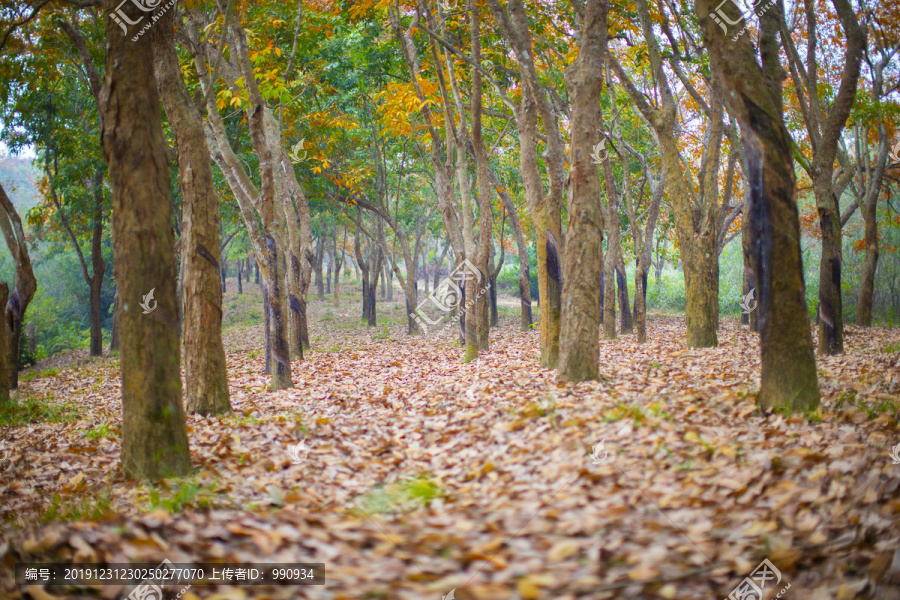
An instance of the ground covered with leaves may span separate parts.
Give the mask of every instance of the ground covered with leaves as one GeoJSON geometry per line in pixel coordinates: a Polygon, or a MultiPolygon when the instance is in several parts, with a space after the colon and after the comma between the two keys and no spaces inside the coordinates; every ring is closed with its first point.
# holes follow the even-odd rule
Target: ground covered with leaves
{"type": "Polygon", "coordinates": [[[900,464],[892,464],[891,447],[900,443],[900,330],[847,328],[845,355],[817,358],[823,403],[817,413],[788,415],[758,410],[759,356],[758,338],[735,320],[722,319],[717,349],[686,349],[684,318],[655,316],[648,321],[648,343],[639,346],[631,334],[601,343],[601,382],[558,386],[554,372],[540,368],[538,331],[518,332],[515,308],[508,308],[491,337],[491,350],[472,363],[461,363],[462,350],[450,331],[408,339],[400,303],[379,303],[380,325],[372,330],[360,324],[358,295],[350,293],[338,308],[325,301],[311,301],[312,352],[293,364],[294,390],[267,392],[258,296],[249,284],[243,297],[228,293],[226,323],[226,338],[233,414],[222,417],[187,416],[195,475],[154,485],[125,481],[119,468],[121,409],[117,360],[107,358],[38,366],[17,391],[18,409],[3,415],[0,443],[0,598],[122,598],[132,589],[120,586],[73,589],[15,585],[11,574],[15,562],[325,562],[327,585],[296,587],[195,586],[180,592],[183,600],[265,598],[517,599],[724,598],[766,557],[781,572],[781,582],[766,588],[766,597],[806,599],[900,598],[900,464]]]}

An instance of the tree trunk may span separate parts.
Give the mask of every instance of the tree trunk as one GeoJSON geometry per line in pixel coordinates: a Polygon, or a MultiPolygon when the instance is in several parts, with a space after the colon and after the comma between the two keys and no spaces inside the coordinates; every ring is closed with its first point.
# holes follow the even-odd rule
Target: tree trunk
{"type": "Polygon", "coordinates": [[[324,258],[324,242],[322,237],[320,237],[316,245],[314,270],[315,280],[315,284],[317,291],[317,300],[324,300],[323,262],[324,258]]]}
{"type": "MultiPolygon", "coordinates": [[[[885,124],[881,123],[878,125],[879,139],[879,150],[876,156],[874,168],[870,176],[864,179],[865,183],[862,211],[865,229],[864,238],[866,253],[863,265],[857,308],[857,325],[869,327],[872,323],[872,306],[874,290],[874,280],[880,253],[879,252],[877,213],[877,202],[881,192],[881,185],[887,163],[888,147],[888,139],[885,124]]],[[[866,147],[864,133],[858,136],[863,138],[863,147],[866,147]]]]}
{"type": "Polygon", "coordinates": [[[22,323],[24,316],[37,288],[37,282],[34,276],[23,228],[19,215],[3,188],[0,184],[0,227],[16,266],[14,287],[5,306],[5,315],[9,327],[8,354],[9,389],[16,389],[18,382],[19,349],[22,323]]]}
{"type": "MultiPolygon", "coordinates": [[[[492,187],[489,180],[489,165],[482,132],[482,77],[480,69],[472,68],[471,110],[472,118],[472,141],[476,162],[478,221],[479,229],[477,243],[473,257],[476,268],[483,274],[480,284],[476,290],[473,305],[477,330],[477,352],[489,351],[489,300],[487,292],[495,289],[491,277],[492,270],[489,263],[489,258],[492,254],[491,248],[492,230],[492,187]]],[[[470,38],[473,60],[480,65],[481,59],[481,33],[479,7],[473,0],[470,4],[470,38]]],[[[467,155],[466,149],[461,149],[463,156],[467,155]]]]}
{"type": "MultiPolygon", "coordinates": [[[[10,402],[9,385],[10,369],[8,363],[9,359],[8,344],[9,331],[4,318],[0,324],[0,407],[10,402]]],[[[5,307],[8,301],[9,293],[9,289],[8,284],[4,281],[0,281],[0,306],[5,307]]]]}
{"type": "Polygon", "coordinates": [[[255,280],[255,284],[259,285],[260,283],[260,277],[259,266],[258,262],[254,261],[255,280]]]}
{"type": "MultiPolygon", "coordinates": [[[[533,323],[530,272],[530,268],[527,249],[527,244],[522,229],[515,204],[510,196],[505,191],[495,173],[491,170],[491,181],[495,189],[497,189],[505,208],[514,233],[519,261],[519,275],[518,282],[520,301],[520,313],[521,321],[520,326],[523,331],[529,331],[533,323]]],[[[496,290],[493,296],[496,297],[496,290]]]]}
{"type": "MultiPolygon", "coordinates": [[[[231,410],[222,333],[222,293],[218,288],[219,206],[201,116],[191,99],[182,77],[174,41],[174,11],[166,11],[153,31],[154,59],[156,78],[168,119],[175,136],[183,200],[182,231],[185,380],[186,407],[189,412],[205,415],[226,413],[231,410]]],[[[240,269],[238,270],[238,292],[242,293],[240,269]]]]}
{"type": "Polygon", "coordinates": [[[244,261],[240,259],[237,262],[237,273],[238,295],[243,293],[242,285],[243,277],[244,273],[243,268],[244,261]]]}
{"type": "MultiPolygon", "coordinates": [[[[191,469],[184,409],[182,405],[180,363],[180,341],[177,334],[176,279],[167,149],[159,116],[160,102],[154,80],[151,38],[145,35],[136,41],[127,38],[113,20],[106,20],[106,80],[100,99],[104,125],[102,139],[113,191],[113,238],[115,246],[115,275],[121,300],[119,307],[121,334],[121,389],[123,412],[122,468],[128,478],[156,480],[186,475],[191,469]],[[155,292],[152,312],[145,314],[139,309],[143,302],[149,306],[151,291],[155,292]]],[[[143,15],[135,5],[121,5],[118,10],[136,18],[143,15]]]]}
{"type": "MultiPolygon", "coordinates": [[[[760,16],[760,51],[762,67],[755,61],[753,44],[747,35],[731,41],[710,18],[718,0],[695,0],[696,12],[710,56],[711,66],[726,88],[725,99],[740,125],[746,172],[750,185],[751,257],[756,287],[759,292],[759,311],[761,358],[761,386],[758,402],[765,407],[783,407],[793,410],[813,410],[820,404],[815,360],[806,305],[800,246],[800,233],[790,135],[784,123],[778,44],[776,38],[780,9],[770,10],[760,16]]],[[[729,5],[724,8],[735,16],[738,11],[729,5]]]]}
{"type": "MultiPolygon", "coordinates": [[[[748,299],[741,305],[758,305],[758,291],[755,287],[751,256],[752,236],[750,213],[749,191],[744,202],[744,215],[742,222],[741,238],[743,259],[743,274],[742,297],[748,299]]],[[[742,323],[749,326],[750,331],[759,332],[758,311],[755,307],[747,313],[742,307],[742,323]]],[[[745,181],[745,186],[748,191],[750,186],[745,181]]]]}
{"type": "Polygon", "coordinates": [[[94,198],[92,244],[91,254],[92,270],[92,276],[89,282],[90,292],[90,356],[101,356],[103,339],[102,326],[101,293],[106,266],[102,256],[102,244],[103,226],[102,213],[103,201],[102,190],[104,175],[104,169],[98,169],[94,176],[93,186],[94,198]]]}
{"type": "Polygon", "coordinates": [[[271,373],[271,353],[272,349],[271,338],[272,325],[270,305],[267,291],[265,286],[262,286],[262,292],[264,311],[265,337],[265,362],[264,373],[269,374],[271,373]]]}
{"type": "Polygon", "coordinates": [[[370,262],[371,266],[370,273],[371,275],[367,291],[368,295],[367,307],[368,311],[365,317],[369,327],[377,327],[377,291],[379,279],[383,279],[382,270],[382,264],[384,260],[384,253],[379,247],[375,252],[374,258],[370,262]]]}
{"type": "Polygon", "coordinates": [[[345,225],[343,243],[340,249],[337,248],[337,241],[335,238],[335,247],[334,258],[335,262],[334,275],[334,287],[333,304],[336,308],[340,306],[340,280],[341,270],[344,265],[345,260],[344,253],[344,249],[346,245],[346,227],[345,225]]]}
{"type": "Polygon", "coordinates": [[[120,336],[119,329],[119,306],[118,285],[115,286],[112,315],[112,330],[110,336],[110,353],[118,352],[120,348],[119,341],[120,336]]]}
{"type": "MultiPolygon", "coordinates": [[[[569,205],[562,310],[562,327],[560,344],[559,377],[560,381],[577,382],[598,378],[599,342],[598,338],[600,271],[598,260],[601,251],[603,220],[600,203],[601,188],[598,170],[591,157],[591,150],[598,141],[596,125],[601,120],[600,103],[604,51],[607,39],[607,0],[587,0],[579,52],[566,74],[567,86],[572,95],[571,160],[568,183],[569,205]]],[[[618,219],[614,217],[615,224],[618,228],[618,219]]]]}
{"type": "Polygon", "coordinates": [[[618,294],[618,299],[620,310],[620,333],[623,334],[633,333],[633,326],[632,315],[629,303],[629,297],[625,267],[620,246],[619,254],[615,269],[618,294]]]}
{"type": "Polygon", "coordinates": [[[602,166],[604,173],[604,183],[607,199],[607,209],[605,215],[605,228],[607,236],[607,245],[605,259],[602,266],[603,298],[603,314],[601,322],[603,326],[603,338],[609,340],[616,339],[617,335],[616,326],[616,264],[620,251],[619,212],[619,202],[611,162],[611,158],[607,156],[602,162],[602,166]]]}
{"type": "Polygon", "coordinates": [[[334,263],[334,257],[329,252],[327,268],[325,274],[324,280],[325,288],[325,294],[331,294],[331,280],[334,263]]]}

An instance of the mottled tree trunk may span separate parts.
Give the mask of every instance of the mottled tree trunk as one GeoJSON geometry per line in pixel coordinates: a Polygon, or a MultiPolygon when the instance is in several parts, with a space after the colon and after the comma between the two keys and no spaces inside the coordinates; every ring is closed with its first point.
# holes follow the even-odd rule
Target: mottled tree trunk
{"type": "MultiPolygon", "coordinates": [[[[167,149],[159,116],[160,104],[153,73],[151,37],[144,36],[135,41],[126,37],[115,22],[108,18],[106,22],[106,79],[101,96],[101,111],[104,123],[102,141],[113,190],[113,238],[115,245],[115,274],[120,296],[119,312],[121,333],[121,389],[123,412],[122,466],[127,478],[155,480],[188,474],[191,467],[181,390],[180,343],[177,333],[176,276],[167,149]],[[156,308],[145,315],[139,305],[152,289],[156,308]]],[[[130,4],[119,7],[133,19],[143,16],[136,6],[130,4]]]]}
{"type": "MultiPolygon", "coordinates": [[[[0,406],[10,402],[9,385],[9,381],[10,371],[8,363],[9,359],[8,344],[9,331],[5,319],[0,319],[0,406]]],[[[9,288],[6,282],[0,281],[0,307],[5,307],[9,296],[9,288]]]]}
{"type": "Polygon", "coordinates": [[[629,304],[629,297],[625,267],[620,246],[619,256],[616,265],[616,280],[618,292],[618,298],[620,310],[620,321],[621,319],[620,333],[627,334],[633,332],[633,326],[632,313],[629,304]]]}
{"type": "MultiPolygon", "coordinates": [[[[885,126],[882,122],[878,125],[879,139],[879,148],[871,175],[865,178],[864,196],[861,208],[865,226],[864,239],[866,253],[863,265],[858,301],[857,314],[857,325],[864,326],[872,326],[872,309],[875,275],[880,254],[879,250],[877,212],[877,202],[881,192],[881,184],[885,171],[888,159],[888,138],[885,126]]],[[[879,96],[881,90],[880,84],[877,91],[872,95],[879,96]]],[[[878,73],[879,84],[881,79],[881,72],[879,68],[878,73]]],[[[868,147],[863,138],[862,143],[863,148],[868,147]]],[[[883,68],[884,64],[878,65],[883,68]]],[[[862,133],[860,138],[866,134],[862,133]]]]}
{"type": "Polygon", "coordinates": [[[605,215],[605,228],[607,236],[607,246],[605,258],[602,267],[603,279],[603,314],[602,321],[604,338],[608,340],[617,338],[616,323],[616,265],[620,250],[619,213],[619,202],[611,164],[611,160],[608,156],[602,163],[607,201],[607,207],[605,215]]]}
{"type": "MultiPolygon", "coordinates": [[[[819,405],[819,394],[816,367],[806,305],[800,246],[800,235],[791,139],[784,122],[778,45],[776,39],[780,9],[770,10],[760,16],[760,51],[762,67],[756,61],[753,44],[747,35],[733,41],[710,19],[718,0],[695,0],[696,11],[713,69],[724,84],[729,109],[740,125],[747,177],[750,183],[751,257],[756,287],[759,292],[759,311],[761,358],[761,387],[758,401],[764,407],[785,407],[791,410],[813,410],[819,405]]],[[[733,13],[730,17],[737,17],[737,10],[729,5],[724,8],[733,13]]]]}
{"type": "MultiPolygon", "coordinates": [[[[599,376],[599,306],[600,266],[598,261],[601,252],[603,216],[599,202],[601,188],[598,170],[591,157],[591,150],[598,140],[596,125],[600,120],[600,98],[602,83],[603,56],[607,38],[607,0],[588,0],[585,11],[579,54],[566,73],[567,86],[572,96],[571,149],[571,165],[569,173],[569,214],[563,283],[562,324],[560,343],[559,380],[573,382],[595,379],[599,376]]],[[[618,228],[618,218],[610,218],[615,224],[618,228]]]]}
{"type": "Polygon", "coordinates": [[[16,389],[18,382],[19,349],[20,345],[22,324],[26,310],[37,288],[37,282],[34,276],[24,232],[19,215],[3,188],[0,184],[0,227],[16,266],[14,287],[5,306],[5,316],[9,328],[8,345],[8,359],[9,389],[16,389]]]}
{"type": "MultiPolygon", "coordinates": [[[[476,165],[478,217],[478,239],[473,258],[477,269],[482,272],[482,280],[476,289],[473,306],[476,315],[478,352],[489,351],[489,333],[490,329],[488,292],[495,287],[492,283],[491,276],[493,271],[489,267],[489,257],[492,253],[491,249],[492,229],[492,187],[489,180],[489,168],[487,152],[484,144],[482,130],[482,78],[480,70],[473,68],[472,73],[471,111],[472,117],[472,140],[476,165]]],[[[481,59],[481,46],[480,17],[478,5],[473,0],[470,4],[470,40],[473,60],[480,65],[481,59]]]]}
{"type": "Polygon", "coordinates": [[[110,353],[118,352],[120,348],[119,343],[119,339],[120,335],[119,330],[119,306],[118,285],[116,285],[113,302],[112,313],[112,328],[110,336],[110,353]]]}
{"type": "Polygon", "coordinates": [[[103,339],[102,326],[101,292],[106,268],[106,264],[102,256],[102,246],[103,224],[102,214],[103,198],[102,193],[103,181],[105,173],[103,169],[98,169],[95,175],[93,183],[94,203],[92,219],[93,223],[91,256],[92,268],[92,275],[88,282],[90,290],[90,356],[101,356],[103,339]]]}
{"type": "Polygon", "coordinates": [[[325,289],[324,291],[326,295],[331,294],[331,280],[334,263],[334,259],[333,255],[329,252],[327,268],[326,268],[324,280],[325,289]]]}
{"type": "MultiPolygon", "coordinates": [[[[225,413],[231,411],[222,334],[222,293],[218,287],[219,208],[201,116],[192,102],[182,77],[174,41],[174,11],[166,11],[153,30],[154,60],[156,77],[168,119],[175,136],[183,202],[182,227],[185,382],[186,407],[188,411],[204,415],[225,413]]],[[[238,274],[238,292],[242,292],[240,268],[238,274]]]]}
{"type": "Polygon", "coordinates": [[[314,270],[315,278],[315,284],[317,292],[317,300],[324,300],[325,294],[323,276],[323,264],[325,251],[324,244],[324,238],[320,237],[317,242],[316,249],[314,270]]]}
{"type": "Polygon", "coordinates": [[[488,0],[488,4],[497,22],[513,48],[523,82],[521,101],[516,110],[515,118],[519,136],[520,169],[534,229],[537,259],[541,352],[541,367],[556,368],[559,360],[562,289],[560,258],[564,255],[561,216],[563,161],[563,145],[559,132],[558,119],[554,118],[544,91],[541,87],[534,62],[532,41],[526,12],[522,0],[510,0],[504,8],[498,0],[488,0]],[[546,194],[539,168],[537,149],[537,120],[539,112],[543,121],[547,142],[547,159],[550,184],[546,194]]]}

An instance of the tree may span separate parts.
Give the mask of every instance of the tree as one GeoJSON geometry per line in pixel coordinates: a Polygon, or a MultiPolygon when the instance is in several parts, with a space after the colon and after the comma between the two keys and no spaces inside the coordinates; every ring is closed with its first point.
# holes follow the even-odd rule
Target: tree
{"type": "MultiPolygon", "coordinates": [[[[778,16],[771,10],[760,16],[759,64],[748,35],[732,41],[712,19],[711,12],[716,9],[716,0],[695,0],[695,6],[712,66],[725,89],[728,106],[740,126],[746,173],[750,181],[751,257],[756,288],[759,292],[760,341],[762,365],[760,404],[769,407],[783,407],[793,410],[815,409],[820,399],[806,303],[799,240],[800,235],[791,139],[784,122],[781,83],[783,71],[778,61],[778,16]]],[[[734,21],[735,7],[726,4],[729,19],[734,21]]]]}
{"type": "Polygon", "coordinates": [[[26,240],[20,217],[2,185],[0,185],[0,228],[16,266],[14,287],[5,306],[6,322],[9,330],[8,355],[9,389],[16,389],[18,385],[18,370],[22,324],[25,313],[37,289],[37,282],[34,275],[26,240]]]}
{"type": "MultiPolygon", "coordinates": [[[[652,128],[658,141],[659,150],[667,175],[667,190],[672,199],[679,249],[684,272],[686,303],[687,341],[688,347],[708,347],[717,345],[718,311],[718,227],[719,199],[717,181],[720,149],[724,130],[722,105],[713,82],[708,82],[709,92],[707,100],[696,90],[684,72],[678,58],[682,52],[670,30],[667,35],[675,47],[664,54],[656,37],[647,0],[637,0],[637,9],[649,59],[653,82],[657,88],[653,96],[660,98],[657,106],[640,90],[617,58],[611,58],[612,67],[634,104],[652,128]],[[677,140],[686,127],[679,123],[679,112],[670,73],[664,68],[663,57],[669,58],[672,72],[687,89],[706,121],[702,152],[696,187],[691,169],[681,153],[677,140]]],[[[687,49],[690,42],[684,42],[687,49]]]]}
{"type": "Polygon", "coordinates": [[[222,334],[222,291],[219,285],[219,205],[200,113],[193,104],[181,74],[174,41],[175,10],[164,12],[152,30],[155,75],[165,110],[176,140],[182,197],[182,260],[186,404],[188,411],[205,415],[225,413],[231,411],[222,334]]]}
{"type": "MultiPolygon", "coordinates": [[[[598,378],[598,346],[600,275],[600,261],[603,221],[600,204],[600,185],[598,169],[592,158],[592,151],[599,138],[595,124],[601,120],[600,102],[602,79],[597,75],[602,72],[607,39],[607,18],[608,4],[606,0],[587,0],[580,37],[578,55],[567,74],[568,88],[572,91],[571,160],[568,183],[569,215],[563,281],[559,373],[559,380],[576,382],[598,378]]],[[[618,228],[618,213],[608,216],[615,222],[612,226],[618,228]]]]}
{"type": "Polygon", "coordinates": [[[859,24],[853,8],[848,0],[832,0],[846,38],[843,69],[838,90],[833,98],[826,99],[822,97],[823,86],[819,82],[820,67],[818,55],[818,36],[824,28],[817,25],[817,5],[811,0],[804,0],[806,23],[806,56],[801,59],[784,18],[780,23],[781,40],[787,55],[794,89],[806,128],[812,153],[811,161],[800,160],[812,181],[822,238],[822,245],[819,275],[819,322],[818,353],[823,354],[840,354],[843,350],[843,305],[841,288],[842,270],[842,228],[839,200],[842,186],[835,186],[833,175],[839,139],[851,110],[855,98],[863,53],[866,43],[866,32],[859,24]]]}
{"type": "MultiPolygon", "coordinates": [[[[142,36],[133,42],[112,19],[107,19],[105,28],[107,44],[106,78],[100,98],[104,126],[102,140],[113,189],[113,236],[115,247],[115,272],[120,300],[118,309],[121,332],[121,364],[123,419],[122,465],[127,477],[153,480],[187,474],[191,469],[184,410],[182,404],[174,242],[167,149],[159,116],[160,103],[153,72],[153,53],[150,36],[142,36]],[[139,309],[152,290],[156,305],[147,315],[139,309]]],[[[143,15],[136,5],[126,4],[117,8],[133,20],[143,15]]],[[[113,8],[116,3],[109,1],[106,6],[113,8]]]]}

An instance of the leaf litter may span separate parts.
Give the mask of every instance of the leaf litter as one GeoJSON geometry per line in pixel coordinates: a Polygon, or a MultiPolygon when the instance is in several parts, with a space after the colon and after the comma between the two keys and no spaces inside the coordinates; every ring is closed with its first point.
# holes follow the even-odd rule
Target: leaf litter
{"type": "MultiPolygon", "coordinates": [[[[756,408],[760,368],[758,338],[734,320],[722,319],[718,348],[686,349],[684,319],[652,315],[646,345],[627,335],[600,344],[601,381],[571,385],[557,385],[554,372],[540,367],[538,332],[517,332],[517,315],[505,316],[491,334],[491,350],[467,365],[452,330],[413,340],[405,335],[401,305],[379,304],[390,326],[369,330],[354,317],[336,317],[324,301],[309,302],[314,351],[292,365],[295,389],[271,392],[265,386],[262,325],[231,327],[225,336],[233,414],[218,417],[187,416],[194,475],[153,485],[124,481],[120,468],[121,402],[116,360],[80,361],[22,384],[19,393],[67,402],[75,419],[3,428],[0,441],[0,597],[122,597],[130,591],[120,585],[78,590],[14,586],[14,562],[307,562],[325,562],[327,585],[297,587],[193,586],[181,598],[438,599],[453,590],[457,599],[723,598],[766,557],[780,569],[794,599],[900,598],[900,465],[891,464],[890,449],[900,442],[900,330],[847,327],[845,355],[817,358],[823,402],[817,413],[786,415],[756,408]],[[297,465],[291,451],[303,442],[297,465]]],[[[356,316],[360,306],[346,303],[340,310],[356,316]]]]}

